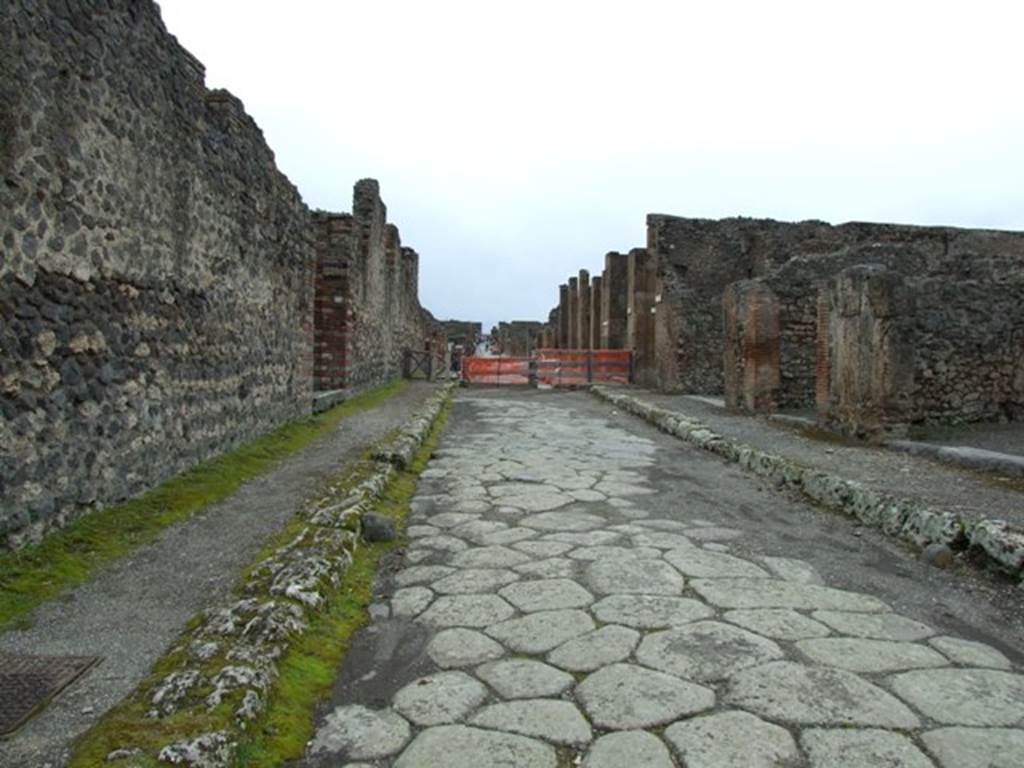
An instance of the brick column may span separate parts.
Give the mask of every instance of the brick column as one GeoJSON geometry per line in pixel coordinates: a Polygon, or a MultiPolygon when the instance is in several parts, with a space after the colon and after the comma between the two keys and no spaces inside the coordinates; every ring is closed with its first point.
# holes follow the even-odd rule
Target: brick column
{"type": "Polygon", "coordinates": [[[568,281],[568,341],[567,348],[571,349],[575,349],[579,348],[579,302],[578,277],[571,277],[568,281]]]}
{"type": "Polygon", "coordinates": [[[627,284],[627,347],[633,350],[633,359],[634,377],[637,383],[647,386],[655,385],[656,373],[654,366],[654,286],[655,278],[654,259],[647,249],[639,248],[630,251],[628,255],[627,284]]]}
{"type": "Polygon", "coordinates": [[[569,306],[569,288],[567,284],[563,284],[559,286],[559,298],[557,334],[557,341],[556,346],[561,349],[569,348],[569,317],[570,313],[569,306]]]}
{"type": "Polygon", "coordinates": [[[775,410],[780,382],[780,308],[778,299],[768,286],[757,280],[745,280],[727,285],[722,296],[724,340],[723,360],[724,366],[725,401],[728,408],[750,412],[769,412],[775,410]]]}
{"type": "Polygon", "coordinates": [[[591,301],[590,296],[591,292],[589,274],[587,270],[579,270],[578,292],[577,335],[578,343],[577,348],[584,349],[590,348],[590,336],[591,324],[590,319],[591,301]]]}
{"type": "Polygon", "coordinates": [[[602,294],[603,278],[600,276],[595,276],[591,282],[591,297],[590,318],[589,341],[589,348],[594,349],[602,349],[601,336],[602,294]]]}
{"type": "Polygon", "coordinates": [[[600,347],[606,349],[621,349],[626,347],[628,296],[628,255],[610,251],[605,257],[605,267],[602,277],[601,289],[602,293],[600,327],[601,342],[600,347]]]}

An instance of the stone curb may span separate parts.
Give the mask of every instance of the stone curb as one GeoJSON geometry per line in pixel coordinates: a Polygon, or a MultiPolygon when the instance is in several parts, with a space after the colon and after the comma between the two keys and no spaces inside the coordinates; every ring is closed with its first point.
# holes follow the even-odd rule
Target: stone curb
{"type": "Polygon", "coordinates": [[[598,397],[653,424],[663,431],[733,462],[775,483],[798,491],[814,501],[856,518],[866,525],[878,528],[887,534],[923,547],[933,543],[945,544],[955,548],[970,546],[981,550],[1002,569],[1018,579],[1024,576],[1024,530],[1000,520],[969,521],[952,512],[935,509],[910,499],[903,499],[867,489],[859,482],[803,466],[782,457],[721,436],[699,421],[630,396],[595,385],[591,390],[598,397]]]}
{"type": "MultiPolygon", "coordinates": [[[[406,467],[432,427],[455,385],[445,385],[400,429],[397,436],[374,454],[370,475],[341,498],[336,484],[305,513],[307,523],[297,536],[253,567],[241,590],[243,598],[205,611],[200,625],[189,631],[170,651],[184,653],[185,662],[145,692],[152,706],[147,716],[155,720],[181,713],[204,715],[242,690],[232,727],[168,744],[158,753],[161,762],[198,768],[219,768],[233,763],[238,736],[266,707],[268,694],[278,674],[278,662],[294,640],[308,629],[310,619],[327,604],[323,593],[338,586],[349,566],[360,540],[361,518],[383,494],[399,467],[406,467]]],[[[110,762],[135,752],[115,749],[107,758],[110,762]]]]}

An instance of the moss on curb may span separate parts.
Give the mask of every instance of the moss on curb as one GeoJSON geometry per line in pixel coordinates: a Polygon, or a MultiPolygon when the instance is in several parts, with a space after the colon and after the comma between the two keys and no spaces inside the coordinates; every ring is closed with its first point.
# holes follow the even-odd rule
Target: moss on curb
{"type": "Polygon", "coordinates": [[[361,394],[319,415],[290,422],[263,436],[180,474],[134,500],[94,512],[49,535],[40,543],[15,552],[0,554],[0,631],[23,621],[33,609],[67,589],[85,582],[100,569],[156,538],[168,526],[185,521],[205,508],[232,495],[246,482],[270,470],[278,463],[335,429],[346,416],[373,408],[405,389],[409,382],[398,380],[361,394]]]}
{"type": "MultiPolygon", "coordinates": [[[[267,709],[249,726],[238,745],[233,764],[247,767],[275,766],[302,756],[315,727],[316,705],[328,696],[353,634],[366,623],[378,561],[386,552],[404,545],[404,536],[394,542],[357,546],[353,559],[338,587],[325,595],[326,607],[308,620],[308,629],[294,639],[278,663],[278,674],[269,692],[267,709]]],[[[143,694],[178,665],[180,652],[170,652],[157,662],[152,673],[131,696],[110,711],[75,744],[70,768],[84,768],[103,765],[111,750],[127,745],[141,752],[109,765],[129,767],[162,765],[155,759],[161,747],[179,738],[190,738],[201,732],[233,731],[235,700],[230,698],[210,713],[199,716],[183,712],[156,720],[145,716],[151,705],[143,694]]],[[[452,404],[449,399],[442,407],[409,468],[396,473],[379,499],[371,503],[372,511],[394,518],[402,533],[418,475],[423,471],[439,440],[452,404]]],[[[331,484],[334,494],[342,496],[368,475],[370,448],[364,456],[364,461],[331,484]]],[[[309,521],[301,514],[273,539],[277,544],[288,540],[309,521]]],[[[258,563],[273,546],[269,545],[252,562],[258,563]]],[[[241,584],[251,568],[242,572],[241,584]]]]}

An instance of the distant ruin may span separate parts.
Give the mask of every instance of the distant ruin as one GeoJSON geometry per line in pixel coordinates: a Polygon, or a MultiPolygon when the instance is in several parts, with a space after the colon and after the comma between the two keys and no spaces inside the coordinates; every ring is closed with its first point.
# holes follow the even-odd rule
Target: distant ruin
{"type": "Polygon", "coordinates": [[[443,345],[443,332],[417,301],[418,257],[388,224],[376,181],[359,181],[351,214],[312,213],[276,164],[259,128],[231,93],[205,88],[203,66],[166,31],[157,6],[147,0],[116,0],[106,3],[0,3],[0,350],[0,540],[15,547],[89,510],[137,495],[184,469],[311,410],[316,391],[349,393],[399,375],[403,349],[443,345]]]}
{"type": "Polygon", "coordinates": [[[559,287],[559,301],[540,337],[562,348],[632,349],[636,383],[662,390],[712,395],[723,394],[729,407],[752,412],[816,408],[820,421],[848,433],[867,436],[904,433],[910,424],[1024,419],[1024,233],[861,223],[834,226],[816,221],[793,223],[737,218],[717,221],[650,214],[647,219],[647,247],[606,255],[598,300],[585,270],[559,287]],[[586,331],[586,312],[600,313],[600,322],[586,331]]]}

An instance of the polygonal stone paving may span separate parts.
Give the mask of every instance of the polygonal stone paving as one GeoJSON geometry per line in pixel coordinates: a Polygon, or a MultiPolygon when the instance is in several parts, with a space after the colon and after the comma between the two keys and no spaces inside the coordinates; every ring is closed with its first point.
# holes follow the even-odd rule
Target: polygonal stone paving
{"type": "Polygon", "coordinates": [[[612,625],[608,625],[569,641],[563,644],[548,654],[547,658],[549,662],[561,668],[577,672],[589,672],[604,666],[627,659],[632,653],[640,638],[640,633],[630,628],[612,625]]]}
{"type": "Polygon", "coordinates": [[[814,611],[812,618],[827,625],[839,633],[856,637],[912,642],[926,638],[934,634],[934,630],[924,624],[893,613],[871,614],[842,612],[838,611],[814,611]]]}
{"type": "Polygon", "coordinates": [[[594,601],[594,597],[576,582],[566,578],[556,578],[525,581],[509,585],[499,591],[499,595],[523,612],[530,612],[585,607],[594,601]]]}
{"type": "Polygon", "coordinates": [[[504,620],[514,615],[515,611],[509,604],[496,595],[465,594],[467,595],[447,595],[439,597],[419,618],[423,623],[436,627],[484,627],[504,620]]]}
{"type": "Polygon", "coordinates": [[[471,719],[469,724],[541,738],[552,743],[570,746],[584,746],[592,740],[592,734],[589,724],[571,702],[547,699],[529,699],[493,704],[484,708],[471,719]]]}
{"type": "Polygon", "coordinates": [[[646,559],[610,560],[605,559],[592,562],[585,571],[584,582],[597,594],[651,594],[680,595],[683,589],[684,580],[676,570],[663,561],[646,559]]]}
{"type": "Polygon", "coordinates": [[[799,752],[792,736],[785,729],[762,720],[746,712],[731,711],[718,714],[702,716],[673,724],[666,729],[663,735],[688,768],[771,768],[799,758],[799,752]]]}
{"type": "Polygon", "coordinates": [[[622,768],[627,765],[631,768],[673,768],[674,764],[667,748],[657,737],[644,731],[622,731],[606,734],[595,741],[583,761],[583,768],[622,768]]]}
{"type": "MultiPolygon", "coordinates": [[[[829,627],[811,619],[791,609],[770,608],[768,609],[742,609],[727,611],[722,618],[727,621],[769,638],[784,640],[796,640],[828,636],[830,632],[829,627]]],[[[869,616],[869,614],[854,614],[860,616],[869,616]]]]}
{"type": "Polygon", "coordinates": [[[942,653],[953,662],[967,666],[984,667],[1005,670],[1011,669],[1011,664],[1008,658],[998,650],[982,643],[944,636],[930,639],[928,643],[942,653]]]}
{"type": "Polygon", "coordinates": [[[936,669],[902,673],[889,678],[887,683],[898,696],[938,723],[953,725],[986,726],[1007,726],[1024,724],[1024,675],[985,669],[936,669]]]}
{"type": "Polygon", "coordinates": [[[825,638],[805,640],[796,643],[796,648],[814,662],[858,672],[885,672],[927,667],[936,667],[948,665],[946,659],[931,648],[913,643],[855,638],[825,638]]]}
{"type": "Polygon", "coordinates": [[[593,615],[602,623],[613,623],[641,629],[660,629],[688,623],[712,616],[714,611],[704,603],[688,598],[660,595],[611,595],[601,600],[592,606],[593,615]]]}
{"type": "Polygon", "coordinates": [[[442,594],[458,594],[491,593],[498,589],[519,579],[519,575],[512,571],[505,569],[498,569],[469,568],[458,571],[436,581],[429,586],[436,592],[442,594]]]}
{"type": "Polygon", "coordinates": [[[646,666],[700,682],[706,682],[724,679],[747,667],[784,657],[782,650],[772,641],[732,625],[711,621],[702,621],[682,627],[653,633],[645,637],[636,652],[637,661],[646,666]]]}
{"type": "Polygon", "coordinates": [[[491,636],[513,651],[535,654],[546,652],[569,640],[593,630],[595,625],[589,614],[579,610],[558,610],[533,613],[524,617],[513,619],[489,626],[485,631],[491,636]]]}
{"type": "Polygon", "coordinates": [[[487,698],[487,690],[481,683],[463,672],[449,671],[427,676],[411,682],[396,693],[393,700],[395,709],[414,724],[421,726],[439,725],[459,721],[480,706],[487,698]]]}
{"type": "Polygon", "coordinates": [[[848,730],[807,729],[801,735],[801,744],[810,759],[813,768],[875,768],[879,766],[891,766],[895,768],[932,768],[932,762],[904,735],[876,729],[848,730]]]}
{"type": "Polygon", "coordinates": [[[664,556],[667,561],[686,576],[706,578],[759,577],[769,577],[768,572],[748,561],[726,554],[712,552],[696,547],[691,546],[669,551],[664,556]]]}
{"type": "Polygon", "coordinates": [[[887,611],[888,607],[881,601],[871,596],[820,586],[765,579],[735,578],[717,579],[696,579],[690,584],[698,594],[713,605],[725,608],[764,608],[771,607],[810,610],[818,609],[825,610],[878,612],[887,611]]]}
{"type": "Polygon", "coordinates": [[[339,752],[351,759],[372,759],[385,757],[397,753],[410,738],[411,730],[407,721],[395,712],[389,710],[375,711],[357,704],[336,708],[326,719],[315,735],[310,748],[312,754],[327,752],[339,752]]]}
{"type": "Polygon", "coordinates": [[[681,680],[677,677],[630,664],[614,664],[603,668],[587,677],[576,689],[576,696],[595,725],[601,728],[623,730],[652,727],[711,708],[715,702],[714,693],[710,689],[681,680]]]}
{"type": "Polygon", "coordinates": [[[500,658],[505,654],[504,648],[492,639],[477,631],[462,628],[446,629],[434,635],[427,648],[428,655],[439,667],[448,668],[470,666],[500,658]]]}
{"type": "Polygon", "coordinates": [[[572,676],[558,669],[538,661],[527,659],[509,659],[482,665],[476,670],[476,674],[503,697],[509,699],[533,698],[559,696],[576,682],[572,676]]]}
{"type": "Polygon", "coordinates": [[[423,768],[427,766],[444,766],[448,768],[551,768],[556,768],[557,758],[554,748],[541,741],[517,735],[458,725],[430,728],[419,734],[395,762],[395,768],[423,768]]]}
{"type": "Polygon", "coordinates": [[[1024,730],[1003,728],[977,728],[949,727],[928,732],[923,735],[922,739],[926,747],[937,757],[942,768],[1018,768],[1024,764],[1024,730]]]}

